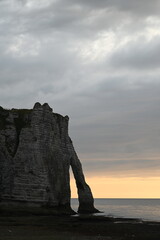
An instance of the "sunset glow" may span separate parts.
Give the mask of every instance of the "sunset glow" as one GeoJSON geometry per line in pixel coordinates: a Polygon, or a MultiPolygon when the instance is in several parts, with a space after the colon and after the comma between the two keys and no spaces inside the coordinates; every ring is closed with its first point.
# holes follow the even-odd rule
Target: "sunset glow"
{"type": "MultiPolygon", "coordinates": [[[[160,198],[160,193],[159,189],[160,183],[160,177],[138,178],[119,178],[111,177],[107,178],[103,177],[90,177],[86,179],[87,182],[90,186],[92,190],[93,194],[95,198],[160,198]]],[[[71,180],[71,186],[72,198],[77,198],[77,190],[75,185],[75,181],[72,177],[71,180]]]]}

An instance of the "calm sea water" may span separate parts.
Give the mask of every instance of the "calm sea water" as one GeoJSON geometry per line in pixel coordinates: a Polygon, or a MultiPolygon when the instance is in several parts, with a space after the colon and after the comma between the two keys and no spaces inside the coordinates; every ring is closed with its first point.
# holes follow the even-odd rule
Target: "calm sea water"
{"type": "MultiPolygon", "coordinates": [[[[95,206],[98,210],[103,211],[106,216],[120,217],[139,218],[145,220],[147,220],[160,221],[160,199],[95,199],[95,206]]],[[[78,199],[72,199],[71,202],[72,208],[76,211],[77,211],[78,205],[78,199]]]]}

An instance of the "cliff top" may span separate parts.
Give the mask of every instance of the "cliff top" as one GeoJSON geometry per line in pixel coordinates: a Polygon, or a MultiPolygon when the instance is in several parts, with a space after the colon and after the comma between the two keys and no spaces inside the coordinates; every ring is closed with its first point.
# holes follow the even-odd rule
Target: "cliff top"
{"type": "Polygon", "coordinates": [[[60,121],[63,117],[65,120],[69,120],[69,117],[67,115],[65,116],[60,115],[62,114],[54,113],[52,108],[50,107],[48,103],[41,104],[38,102],[36,102],[33,107],[33,109],[18,109],[14,108],[10,109],[6,109],[1,106],[0,107],[0,130],[6,129],[5,128],[6,124],[10,123],[8,118],[10,113],[12,114],[15,119],[17,119],[19,125],[23,125],[24,120],[27,114],[29,116],[32,112],[38,110],[42,111],[49,112],[53,113],[57,118],[58,121],[60,121]]]}

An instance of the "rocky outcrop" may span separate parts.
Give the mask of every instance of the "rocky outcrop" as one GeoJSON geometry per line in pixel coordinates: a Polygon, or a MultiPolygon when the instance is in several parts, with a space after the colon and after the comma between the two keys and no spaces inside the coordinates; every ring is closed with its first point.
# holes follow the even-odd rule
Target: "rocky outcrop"
{"type": "Polygon", "coordinates": [[[79,207],[78,212],[83,213],[87,212],[92,213],[97,212],[93,204],[93,197],[90,188],[86,183],[83,173],[81,164],[77,156],[70,138],[68,135],[68,116],[64,117],[56,113],[54,113],[47,103],[44,104],[36,103],[33,109],[15,109],[7,110],[0,107],[0,205],[33,207],[42,207],[50,211],[55,210],[58,212],[72,213],[70,205],[70,182],[69,169],[71,165],[78,191],[79,201],[79,207]]]}

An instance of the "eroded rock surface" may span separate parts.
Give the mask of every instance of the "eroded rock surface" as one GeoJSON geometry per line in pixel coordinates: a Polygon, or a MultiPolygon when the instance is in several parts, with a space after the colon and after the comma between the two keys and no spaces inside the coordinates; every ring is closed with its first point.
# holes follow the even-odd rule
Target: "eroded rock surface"
{"type": "Polygon", "coordinates": [[[70,138],[68,134],[68,116],[64,117],[58,114],[54,113],[47,103],[44,104],[36,103],[33,109],[16,109],[6,110],[0,107],[0,205],[6,204],[20,206],[33,206],[54,208],[61,209],[65,212],[71,213],[72,211],[70,205],[70,182],[69,169],[71,165],[77,186],[79,199],[79,207],[78,212],[83,213],[89,212],[92,213],[97,212],[93,204],[93,197],[90,188],[86,183],[83,173],[81,164],[77,156],[70,138]]]}

